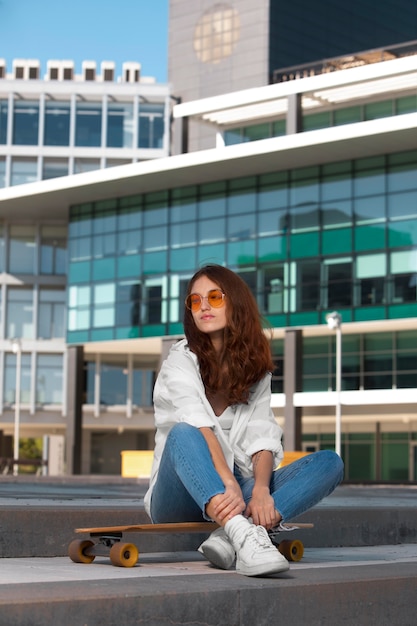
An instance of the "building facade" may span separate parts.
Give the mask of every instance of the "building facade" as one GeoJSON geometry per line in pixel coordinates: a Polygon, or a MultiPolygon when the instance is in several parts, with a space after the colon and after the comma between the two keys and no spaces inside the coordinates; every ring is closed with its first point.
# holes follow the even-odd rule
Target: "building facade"
{"type": "Polygon", "coordinates": [[[3,222],[2,325],[1,342],[3,392],[1,427],[4,437],[11,437],[15,418],[16,360],[11,339],[20,338],[21,364],[20,424],[22,436],[50,433],[67,435],[67,465],[76,472],[119,473],[121,450],[153,448],[152,387],[160,362],[171,342],[182,336],[182,313],[186,284],[197,267],[210,262],[226,264],[248,282],[273,333],[272,347],[276,366],[273,377],[273,408],[289,443],[297,430],[301,447],[308,450],[335,446],[335,410],[340,403],[342,422],[341,442],[347,480],[415,481],[417,468],[417,92],[417,59],[416,55],[293,80],[175,106],[172,116],[214,126],[217,148],[70,176],[0,190],[0,210],[3,222]],[[326,314],[336,310],[342,317],[341,391],[336,393],[336,335],[326,324],[326,314]],[[270,134],[274,125],[286,131],[270,134]]]}
{"type": "Polygon", "coordinates": [[[14,60],[11,73],[7,71],[6,63],[0,59],[0,187],[4,187],[91,171],[166,156],[170,150],[170,91],[167,85],[156,84],[153,79],[140,76],[140,63],[124,63],[121,77],[116,76],[114,62],[102,62],[99,72],[94,62],[83,62],[81,75],[76,75],[73,61],[48,61],[46,74],[42,77],[39,60],[14,60]]]}

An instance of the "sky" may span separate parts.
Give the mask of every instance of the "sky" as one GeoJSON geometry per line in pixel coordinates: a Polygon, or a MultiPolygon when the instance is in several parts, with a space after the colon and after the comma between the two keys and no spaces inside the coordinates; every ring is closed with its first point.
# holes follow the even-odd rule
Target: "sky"
{"type": "Polygon", "coordinates": [[[102,61],[114,61],[116,65],[116,77],[121,75],[123,61],[133,61],[141,63],[141,76],[154,76],[158,82],[167,82],[168,0],[72,0],[68,3],[61,0],[0,0],[0,58],[5,59],[8,73],[12,72],[13,59],[38,59],[41,64],[41,77],[46,73],[47,60],[74,60],[75,72],[80,75],[82,60],[96,61],[98,72],[102,61]]]}

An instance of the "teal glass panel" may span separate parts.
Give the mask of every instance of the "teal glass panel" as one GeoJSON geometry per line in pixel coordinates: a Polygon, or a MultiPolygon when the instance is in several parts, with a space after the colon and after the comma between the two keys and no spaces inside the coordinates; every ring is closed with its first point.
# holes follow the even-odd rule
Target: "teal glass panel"
{"type": "Polygon", "coordinates": [[[110,340],[114,339],[114,332],[113,328],[109,328],[105,329],[104,328],[102,329],[95,329],[91,330],[91,341],[103,341],[110,340]]]}
{"type": "Polygon", "coordinates": [[[408,443],[398,443],[388,442],[382,444],[382,458],[381,479],[387,481],[408,481],[408,443]]]}
{"type": "Polygon", "coordinates": [[[166,273],[167,269],[167,264],[168,256],[166,251],[161,251],[157,252],[149,252],[143,256],[143,270],[145,274],[162,273],[162,274],[166,273]]]}
{"type": "Polygon", "coordinates": [[[243,128],[243,133],[244,141],[254,141],[267,138],[271,136],[271,127],[269,123],[260,124],[251,126],[243,128]]]}
{"type": "Polygon", "coordinates": [[[307,376],[316,375],[320,376],[327,375],[328,371],[329,363],[327,355],[322,357],[315,356],[314,358],[305,358],[303,361],[303,375],[307,376]]]}
{"type": "Polygon", "coordinates": [[[362,121],[362,108],[359,106],[354,106],[333,111],[333,122],[335,126],[359,122],[362,121]]]}
{"type": "Polygon", "coordinates": [[[69,266],[69,284],[80,283],[90,282],[90,275],[91,261],[84,261],[86,262],[72,263],[69,266]]]}
{"type": "Polygon", "coordinates": [[[226,245],[221,243],[220,244],[216,244],[201,246],[197,247],[197,265],[199,266],[203,264],[214,263],[220,264],[224,264],[226,259],[226,245]]]}
{"type": "Polygon", "coordinates": [[[391,100],[383,101],[364,105],[364,120],[371,120],[391,116],[394,114],[394,109],[393,104],[395,103],[391,100]]]}
{"type": "Polygon", "coordinates": [[[315,233],[304,233],[292,234],[290,237],[290,258],[302,258],[314,256],[319,256],[319,233],[313,232],[315,233]]]}
{"type": "MultiPolygon", "coordinates": [[[[162,198],[159,202],[152,202],[148,198],[145,202],[145,210],[143,216],[144,222],[144,226],[149,227],[154,226],[158,227],[162,224],[167,224],[168,220],[168,215],[167,200],[164,202],[162,198]]],[[[149,194],[153,196],[157,194],[149,194]]],[[[163,195],[168,195],[166,194],[160,194],[163,195]]]]}
{"type": "Polygon", "coordinates": [[[182,323],[170,323],[168,326],[168,334],[171,335],[180,335],[184,333],[184,331],[182,323]]]}
{"type": "Polygon", "coordinates": [[[290,314],[290,325],[293,326],[311,325],[319,323],[319,313],[315,312],[306,312],[304,313],[294,313],[290,314]]]}
{"type": "Polygon", "coordinates": [[[355,250],[359,251],[363,251],[384,248],[385,246],[385,224],[371,224],[373,225],[357,226],[354,231],[354,238],[355,250]]]}
{"type": "MultiPolygon", "coordinates": [[[[102,233],[114,233],[116,226],[116,207],[114,206],[108,209],[100,208],[96,208],[93,223],[93,234],[96,235],[102,233]]],[[[111,204],[115,204],[113,201],[111,204]]]]}
{"type": "Polygon", "coordinates": [[[265,315],[264,317],[268,322],[271,327],[276,328],[287,326],[288,322],[287,317],[286,315],[265,315]]]}
{"type": "Polygon", "coordinates": [[[313,355],[328,354],[329,350],[329,346],[330,334],[329,336],[319,337],[303,337],[303,352],[306,356],[313,355]]]}
{"type": "Polygon", "coordinates": [[[186,248],[182,248],[170,251],[170,267],[171,271],[181,271],[188,270],[196,267],[196,247],[190,247],[186,248]]]}
{"type": "Polygon", "coordinates": [[[286,243],[287,240],[285,236],[279,236],[275,237],[264,237],[258,239],[258,262],[264,262],[280,260],[285,260],[287,256],[286,243]]]}
{"type": "Polygon", "coordinates": [[[201,219],[211,217],[223,217],[226,212],[226,198],[223,193],[219,193],[219,194],[203,196],[203,194],[199,201],[198,208],[198,214],[201,219]]]}
{"type": "MultiPolygon", "coordinates": [[[[417,190],[415,191],[411,191],[400,193],[395,193],[387,195],[388,203],[388,215],[390,219],[398,219],[410,217],[417,217],[417,190]]],[[[414,172],[414,176],[417,178],[417,172],[414,172]]]]}
{"type": "Polygon", "coordinates": [[[165,325],[161,324],[157,324],[153,325],[146,325],[142,327],[142,336],[144,337],[163,336],[166,332],[166,330],[165,325]]]}
{"type": "Polygon", "coordinates": [[[379,320],[386,319],[386,311],[385,307],[367,307],[365,308],[359,308],[354,310],[354,321],[366,321],[379,320]]]}
{"type": "Polygon", "coordinates": [[[93,280],[106,280],[111,279],[115,277],[116,269],[116,258],[111,258],[109,259],[102,259],[93,261],[92,268],[93,280]]]}
{"type": "Polygon", "coordinates": [[[350,335],[342,334],[342,348],[344,354],[349,353],[356,353],[360,351],[360,335],[350,335]]]}
{"type": "Polygon", "coordinates": [[[260,188],[272,186],[277,186],[279,187],[288,185],[289,177],[289,172],[284,170],[284,171],[275,172],[264,174],[259,175],[259,184],[260,188]]]}
{"type": "Polygon", "coordinates": [[[241,215],[236,215],[228,217],[227,220],[228,240],[238,239],[247,239],[255,236],[256,232],[256,216],[254,211],[253,213],[241,215]]]}
{"type": "Polygon", "coordinates": [[[256,192],[255,188],[250,189],[232,192],[228,199],[227,203],[228,213],[233,214],[251,213],[256,211],[256,192]]]}
{"type": "Polygon", "coordinates": [[[188,198],[172,200],[170,211],[170,215],[171,223],[175,224],[176,223],[186,222],[197,219],[197,202],[195,197],[192,198],[188,198]]]}
{"type": "Polygon", "coordinates": [[[321,113],[303,115],[302,126],[303,131],[315,130],[316,129],[326,128],[331,126],[331,112],[325,112],[321,113]]]}
{"type": "Polygon", "coordinates": [[[180,224],[172,224],[169,230],[170,240],[170,244],[173,248],[188,245],[196,244],[197,240],[197,225],[195,221],[191,221],[186,223],[180,224]]]}
{"type": "Polygon", "coordinates": [[[117,258],[117,277],[121,278],[130,277],[135,277],[140,275],[141,271],[141,263],[142,259],[141,255],[130,255],[117,258]]]}
{"type": "Polygon", "coordinates": [[[138,338],[139,336],[139,328],[137,327],[124,327],[120,328],[116,328],[115,333],[115,338],[118,339],[125,339],[138,338]]]}
{"type": "Polygon", "coordinates": [[[309,204],[315,206],[319,201],[319,187],[318,180],[306,179],[308,180],[296,180],[292,182],[290,190],[290,205],[294,207],[299,206],[306,208],[309,204]]]}
{"type": "Polygon", "coordinates": [[[286,119],[281,119],[283,120],[277,120],[272,123],[272,136],[276,137],[279,136],[284,136],[286,133],[286,119]]]}
{"type": "Polygon", "coordinates": [[[326,230],[321,233],[322,239],[322,254],[327,255],[340,254],[352,251],[353,234],[351,228],[340,228],[338,229],[326,230]]]}
{"type": "Polygon", "coordinates": [[[345,455],[347,455],[347,459],[348,475],[344,478],[352,481],[371,481],[376,479],[375,468],[375,445],[367,443],[350,443],[346,448],[345,455]]]}
{"type": "Polygon", "coordinates": [[[415,95],[396,99],[395,103],[396,109],[396,114],[398,115],[405,114],[417,111],[417,96],[415,95]]]}
{"type": "MultiPolygon", "coordinates": [[[[397,343],[397,350],[413,350],[417,351],[417,330],[412,330],[410,331],[402,331],[398,332],[396,337],[397,343]]],[[[417,367],[417,359],[415,364],[417,367]]]]}
{"type": "Polygon", "coordinates": [[[364,348],[365,352],[372,352],[391,351],[393,346],[393,334],[389,332],[383,333],[369,333],[364,335],[364,348]]]}
{"type": "Polygon", "coordinates": [[[413,246],[417,245],[417,220],[408,220],[404,221],[393,222],[389,224],[388,231],[388,245],[390,248],[399,247],[413,246]]]}
{"type": "Polygon", "coordinates": [[[417,303],[411,303],[405,304],[392,305],[388,307],[388,315],[389,319],[399,319],[413,317],[417,317],[417,303]]]}
{"type": "Polygon", "coordinates": [[[89,331],[75,331],[71,332],[67,332],[67,343],[74,344],[84,343],[89,341],[89,331]]]}
{"type": "Polygon", "coordinates": [[[255,263],[256,257],[256,243],[253,239],[249,241],[242,241],[234,242],[227,244],[227,264],[230,266],[237,266],[255,263]]]}

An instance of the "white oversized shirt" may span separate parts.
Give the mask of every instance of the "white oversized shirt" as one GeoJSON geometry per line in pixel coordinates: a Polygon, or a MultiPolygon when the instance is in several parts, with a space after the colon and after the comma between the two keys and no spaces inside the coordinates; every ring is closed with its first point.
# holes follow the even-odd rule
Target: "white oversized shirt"
{"type": "Polygon", "coordinates": [[[271,374],[267,374],[251,389],[248,404],[240,404],[229,408],[234,411],[234,417],[230,429],[225,433],[206,396],[203,382],[200,373],[197,357],[189,348],[185,338],[172,346],[167,358],[163,363],[154,388],[154,410],[156,431],[154,457],[149,488],[145,496],[145,510],[150,514],[151,494],[157,478],[160,461],[169,431],[177,422],[185,422],[197,428],[207,427],[212,428],[219,441],[229,468],[232,472],[235,463],[245,477],[253,474],[252,455],[261,450],[270,450],[273,454],[275,468],[283,458],[283,451],[281,442],[282,430],[276,421],[270,406],[271,394],[271,374]]]}

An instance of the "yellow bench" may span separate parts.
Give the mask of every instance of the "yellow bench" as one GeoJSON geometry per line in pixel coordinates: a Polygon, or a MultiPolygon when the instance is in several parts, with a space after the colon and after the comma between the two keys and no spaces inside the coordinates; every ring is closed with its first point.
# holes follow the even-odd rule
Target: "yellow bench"
{"type": "MultiPolygon", "coordinates": [[[[139,478],[150,478],[151,470],[153,459],[153,450],[127,450],[121,452],[121,473],[122,477],[139,478]]],[[[285,451],[283,460],[278,467],[282,467],[291,463],[308,454],[308,452],[298,451],[285,451]]]]}

